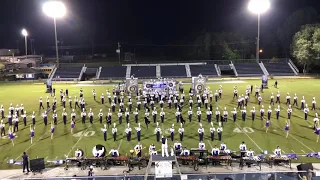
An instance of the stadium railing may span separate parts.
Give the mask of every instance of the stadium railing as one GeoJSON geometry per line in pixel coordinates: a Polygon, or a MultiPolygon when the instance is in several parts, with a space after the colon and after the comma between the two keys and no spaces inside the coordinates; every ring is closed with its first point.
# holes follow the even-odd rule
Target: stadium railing
{"type": "MultiPolygon", "coordinates": [[[[289,172],[264,172],[258,173],[260,172],[246,173],[217,173],[195,174],[182,174],[184,175],[173,174],[172,177],[164,178],[160,178],[163,180],[184,180],[188,179],[199,180],[223,180],[229,178],[228,180],[265,180],[298,180],[303,179],[303,176],[305,176],[307,180],[308,174],[306,171],[291,171],[293,172],[287,171],[289,172]]],[[[80,177],[76,176],[70,177],[47,177],[46,179],[56,180],[75,179],[79,180],[80,179],[90,179],[101,180],[105,179],[112,180],[128,180],[126,179],[135,180],[144,180],[146,176],[142,175],[135,175],[125,174],[121,176],[120,175],[116,176],[102,176],[80,177]]],[[[312,180],[320,180],[320,176],[316,176],[313,172],[312,176],[312,180]]],[[[154,175],[148,175],[146,178],[147,180],[156,179],[154,175]]],[[[34,180],[39,180],[44,178],[31,178],[34,180]]]]}

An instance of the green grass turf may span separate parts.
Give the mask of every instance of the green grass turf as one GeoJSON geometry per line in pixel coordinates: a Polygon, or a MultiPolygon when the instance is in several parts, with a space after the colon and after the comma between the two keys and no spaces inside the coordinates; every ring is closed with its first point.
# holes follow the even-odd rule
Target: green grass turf
{"type": "MultiPolygon", "coordinates": [[[[70,84],[58,84],[54,85],[58,93],[55,95],[59,96],[59,89],[69,89],[69,94],[73,97],[79,93],[80,86],[84,91],[84,96],[87,104],[86,108],[92,108],[94,113],[94,124],[90,126],[88,118],[86,124],[81,124],[80,114],[80,110],[77,108],[77,121],[74,134],[85,132],[92,136],[73,137],[70,133],[70,114],[71,110],[67,107],[68,117],[68,122],[65,127],[62,122],[60,101],[58,96],[58,106],[57,110],[58,116],[58,124],[55,128],[54,140],[50,140],[50,124],[46,128],[43,124],[43,119],[40,115],[43,111],[39,112],[38,103],[39,97],[42,96],[46,105],[45,99],[48,94],[44,93],[45,85],[9,83],[7,84],[0,84],[0,104],[3,104],[7,115],[10,102],[14,105],[23,103],[28,115],[28,127],[23,127],[22,119],[20,119],[19,132],[14,140],[15,146],[13,147],[9,139],[0,139],[0,169],[11,168],[13,166],[5,164],[8,159],[19,159],[23,151],[27,152],[31,159],[38,157],[42,157],[48,160],[60,159],[65,158],[65,155],[73,156],[75,149],[79,148],[84,150],[86,156],[92,156],[92,148],[97,144],[104,144],[108,152],[112,147],[119,148],[121,154],[125,154],[137,144],[136,133],[134,127],[137,127],[132,114],[130,116],[131,127],[133,127],[131,142],[127,142],[124,136],[125,123],[118,125],[118,137],[115,143],[112,138],[111,129],[109,129],[107,142],[103,142],[103,134],[100,129],[104,126],[98,122],[97,114],[102,108],[105,116],[110,106],[109,104],[101,105],[99,97],[101,93],[105,93],[107,89],[111,90],[112,86],[108,85],[102,86],[85,86],[70,84]],[[29,126],[31,120],[30,116],[32,111],[36,111],[37,119],[34,143],[30,145],[29,126]],[[91,92],[94,87],[98,95],[97,102],[94,101],[91,92]]],[[[223,95],[221,100],[213,104],[213,107],[227,107],[229,112],[229,120],[224,127],[223,136],[223,142],[225,142],[228,148],[234,151],[238,151],[240,143],[243,141],[258,154],[263,150],[268,150],[269,153],[275,149],[278,144],[285,153],[308,153],[312,151],[319,151],[320,147],[320,142],[316,144],[316,136],[311,128],[313,124],[314,111],[310,111],[308,121],[303,120],[303,112],[294,107],[292,117],[290,135],[286,139],[284,128],[287,115],[285,101],[285,96],[288,91],[291,95],[293,101],[294,92],[299,96],[298,103],[304,94],[307,103],[311,106],[312,97],[317,95],[320,80],[305,80],[285,79],[279,81],[279,89],[276,89],[271,85],[262,94],[265,111],[267,111],[271,91],[276,95],[277,90],[281,91],[281,117],[278,122],[275,118],[274,105],[272,115],[271,126],[268,133],[263,129],[265,122],[260,120],[259,113],[259,108],[256,100],[252,94],[247,110],[247,121],[243,122],[239,111],[236,123],[231,120],[230,112],[236,105],[236,100],[232,101],[233,93],[233,86],[238,85],[239,94],[244,94],[247,85],[261,84],[261,80],[244,80],[244,83],[223,83],[219,81],[214,84],[208,84],[212,91],[216,90],[220,84],[223,86],[223,95]],[[257,110],[256,120],[252,122],[250,110],[254,105],[257,110]],[[250,133],[236,132],[232,132],[237,128],[243,129],[250,128],[255,132],[250,133]]],[[[147,130],[144,123],[144,111],[139,112],[139,121],[141,122],[142,132],[141,143],[146,149],[142,152],[147,154],[147,150],[150,144],[154,143],[159,150],[161,148],[160,143],[157,143],[154,133],[155,124],[152,122],[147,130]]],[[[185,136],[182,145],[190,148],[194,148],[198,147],[198,137],[197,130],[199,126],[196,119],[196,108],[194,105],[194,111],[193,122],[185,124],[185,136]]],[[[207,122],[204,107],[203,109],[202,120],[205,130],[205,143],[207,148],[211,151],[211,147],[215,145],[220,145],[219,140],[210,141],[209,125],[207,122]]],[[[175,121],[175,109],[169,110],[166,103],[165,109],[166,113],[165,123],[162,125],[162,129],[168,129],[175,121]]],[[[313,158],[299,158],[298,162],[318,162],[313,158]]],[[[117,113],[113,113],[112,123],[118,123],[117,113]]],[[[178,132],[179,124],[175,125],[176,132],[175,139],[179,139],[178,132]]],[[[183,110],[184,119],[187,120],[187,109],[186,106],[183,110]]],[[[48,116],[49,123],[52,119],[52,111],[48,116]]],[[[213,116],[215,128],[219,125],[215,122],[215,116],[213,116]]],[[[190,85],[185,85],[185,89],[189,89],[190,85]]],[[[173,145],[174,142],[169,141],[169,145],[173,145]]],[[[137,102],[134,100],[134,110],[137,102]]],[[[158,112],[158,122],[161,120],[158,112]]],[[[156,105],[158,111],[160,110],[159,105],[156,105]]],[[[273,84],[273,79],[268,82],[273,84]]],[[[7,118],[3,121],[7,122],[7,118]]]]}

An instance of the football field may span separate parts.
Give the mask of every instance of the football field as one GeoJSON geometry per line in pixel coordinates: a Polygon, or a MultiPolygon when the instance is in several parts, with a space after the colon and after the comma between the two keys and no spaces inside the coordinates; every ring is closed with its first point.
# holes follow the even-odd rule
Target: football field
{"type": "MultiPolygon", "coordinates": [[[[114,143],[110,127],[107,133],[107,142],[103,140],[102,124],[98,120],[99,109],[103,109],[104,120],[110,106],[108,102],[102,105],[100,101],[100,95],[108,89],[112,92],[112,85],[55,84],[57,101],[58,124],[55,128],[54,137],[51,141],[50,123],[52,119],[52,110],[48,115],[48,126],[44,126],[41,114],[44,110],[39,110],[39,96],[43,97],[44,107],[46,96],[51,96],[45,93],[45,85],[39,85],[28,83],[5,83],[0,85],[0,102],[4,107],[6,116],[11,102],[14,107],[23,103],[28,115],[26,128],[24,126],[21,118],[19,118],[19,129],[14,140],[15,147],[7,136],[0,138],[0,169],[11,168],[6,162],[10,159],[20,160],[22,154],[25,150],[30,158],[42,157],[46,160],[56,160],[74,156],[74,151],[78,148],[83,150],[86,156],[91,157],[94,145],[101,144],[106,147],[107,153],[112,148],[119,149],[121,155],[129,154],[129,152],[137,143],[136,131],[134,127],[138,126],[134,120],[134,115],[130,113],[130,122],[132,129],[132,138],[129,143],[126,139],[124,131],[126,126],[124,114],[123,123],[119,126],[117,114],[118,104],[116,108],[116,113],[113,112],[112,123],[117,123],[118,133],[117,139],[114,143]],[[83,88],[87,112],[91,107],[94,114],[94,123],[91,125],[87,116],[86,124],[81,124],[80,109],[76,109],[77,116],[75,129],[73,134],[70,133],[70,110],[67,99],[67,125],[63,124],[61,115],[63,107],[60,103],[59,89],[68,89],[73,101],[75,96],[79,95],[79,88],[83,88]],[[30,143],[30,135],[29,126],[31,122],[31,114],[33,110],[36,114],[36,124],[35,135],[33,144],[30,143]],[[93,100],[92,89],[96,89],[97,97],[96,101],[93,100]]],[[[258,154],[266,150],[270,153],[279,145],[284,153],[306,154],[320,151],[320,143],[316,142],[316,136],[313,130],[313,119],[316,112],[311,110],[312,97],[319,99],[320,80],[308,79],[278,79],[279,84],[277,89],[272,86],[275,80],[269,80],[269,89],[265,89],[262,95],[265,112],[267,112],[272,91],[276,97],[277,90],[281,92],[281,106],[280,119],[276,121],[275,114],[276,103],[272,108],[271,124],[268,133],[265,132],[265,121],[260,120],[259,107],[253,91],[247,109],[247,120],[242,122],[240,113],[238,109],[237,122],[232,122],[231,112],[237,105],[237,100],[233,98],[233,87],[238,86],[239,95],[245,94],[246,85],[260,85],[262,80],[224,81],[217,81],[209,82],[208,85],[213,93],[221,84],[223,88],[223,94],[221,99],[213,103],[213,120],[215,128],[219,126],[215,119],[215,108],[219,107],[221,114],[225,106],[230,114],[228,121],[224,126],[222,140],[231,151],[239,151],[239,144],[243,141],[258,154]],[[285,103],[285,97],[288,92],[291,96],[291,104],[295,92],[298,96],[298,106],[303,95],[310,109],[308,120],[304,121],[304,113],[294,106],[291,120],[290,133],[286,139],[284,129],[287,116],[287,107],[285,103]],[[255,122],[251,120],[251,110],[254,105],[256,109],[256,115],[255,122]]],[[[199,127],[196,115],[196,103],[194,103],[193,112],[193,121],[189,122],[187,117],[188,105],[183,108],[182,115],[186,121],[184,137],[182,146],[189,148],[198,148],[199,139],[197,131],[199,127]]],[[[156,126],[150,117],[151,124],[147,130],[144,120],[143,102],[142,109],[139,113],[139,121],[141,125],[141,142],[144,148],[143,154],[148,153],[149,144],[155,143],[157,149],[161,150],[161,144],[157,143],[154,131],[156,126]]],[[[170,110],[166,101],[164,110],[166,113],[164,125],[160,123],[160,106],[156,104],[158,112],[158,120],[163,133],[169,137],[169,128],[175,123],[175,140],[179,140],[178,129],[181,125],[176,123],[174,107],[170,110]]],[[[202,122],[205,132],[204,142],[211,153],[212,146],[221,144],[217,139],[211,142],[209,130],[210,126],[206,118],[206,110],[202,107],[202,122]]],[[[299,157],[298,162],[316,162],[318,159],[299,157]]],[[[191,85],[185,84],[184,88],[186,92],[186,101],[190,100],[187,93],[191,85]]],[[[133,109],[136,109],[136,101],[133,97],[133,109]]],[[[175,142],[168,140],[170,147],[175,142]]],[[[6,123],[6,132],[9,127],[6,123]]]]}

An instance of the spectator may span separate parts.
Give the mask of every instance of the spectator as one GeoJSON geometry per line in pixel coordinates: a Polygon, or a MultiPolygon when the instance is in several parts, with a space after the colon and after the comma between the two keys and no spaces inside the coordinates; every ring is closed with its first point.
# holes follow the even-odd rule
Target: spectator
{"type": "Polygon", "coordinates": [[[28,157],[26,153],[27,152],[23,152],[22,158],[23,160],[23,172],[24,174],[26,169],[28,174],[30,172],[29,169],[29,162],[28,157]]]}

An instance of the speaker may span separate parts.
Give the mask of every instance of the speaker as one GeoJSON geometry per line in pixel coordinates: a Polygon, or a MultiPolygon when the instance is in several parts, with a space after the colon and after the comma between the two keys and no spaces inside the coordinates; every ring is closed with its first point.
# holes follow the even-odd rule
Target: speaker
{"type": "Polygon", "coordinates": [[[297,166],[297,170],[300,171],[304,171],[313,170],[313,165],[311,163],[307,163],[305,164],[301,164],[297,166]]]}
{"type": "Polygon", "coordinates": [[[30,160],[30,169],[32,172],[36,171],[40,171],[44,169],[45,169],[45,165],[44,158],[36,158],[38,159],[34,159],[30,160]]]}

